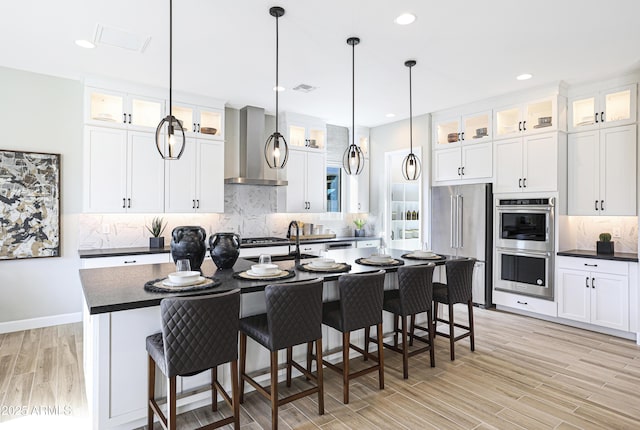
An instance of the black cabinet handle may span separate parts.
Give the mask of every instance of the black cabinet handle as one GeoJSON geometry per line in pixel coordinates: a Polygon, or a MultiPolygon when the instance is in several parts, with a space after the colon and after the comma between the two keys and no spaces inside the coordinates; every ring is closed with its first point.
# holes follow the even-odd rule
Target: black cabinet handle
{"type": "Polygon", "coordinates": [[[461,140],[464,141],[464,132],[462,132],[461,135],[461,140]]]}
{"type": "Polygon", "coordinates": [[[123,123],[126,123],[126,113],[123,113],[123,123]]]}
{"type": "Polygon", "coordinates": [[[523,178],[523,188],[526,188],[526,178],[523,178]]]}
{"type": "Polygon", "coordinates": [[[131,264],[136,263],[136,260],[126,260],[125,259],[124,264],[131,264]]]}
{"type": "Polygon", "coordinates": [[[605,122],[605,119],[604,112],[601,112],[601,122],[605,122]]]}
{"type": "Polygon", "coordinates": [[[526,121],[527,120],[523,121],[523,131],[526,131],[526,121]]]}
{"type": "Polygon", "coordinates": [[[200,123],[197,123],[197,132],[200,133],[201,131],[200,123]]]}
{"type": "Polygon", "coordinates": [[[585,280],[585,284],[586,288],[589,288],[589,277],[586,277],[585,280]]]}
{"type": "Polygon", "coordinates": [[[193,199],[192,202],[192,208],[195,209],[195,199],[193,199]]]}
{"type": "Polygon", "coordinates": [[[128,123],[131,124],[132,122],[132,115],[130,114],[128,114],[128,123]]]}
{"type": "Polygon", "coordinates": [[[598,202],[599,201],[595,200],[595,209],[596,211],[600,210],[598,208],[598,202]]]}
{"type": "Polygon", "coordinates": [[[519,124],[519,131],[522,131],[522,121],[520,121],[519,124]]]}
{"type": "Polygon", "coordinates": [[[199,209],[200,207],[200,203],[199,199],[196,199],[196,208],[199,209]]]}
{"type": "Polygon", "coordinates": [[[522,302],[518,300],[517,303],[520,304],[524,305],[528,305],[528,302],[522,302]]]}
{"type": "Polygon", "coordinates": [[[592,288],[594,289],[596,288],[595,283],[595,278],[591,278],[592,282],[592,288]]]}
{"type": "Polygon", "coordinates": [[[193,123],[193,130],[191,131],[196,132],[196,123],[193,123]]]}
{"type": "Polygon", "coordinates": [[[604,211],[604,200],[601,200],[600,203],[600,210],[603,211],[604,211]]]}
{"type": "Polygon", "coordinates": [[[129,198],[127,200],[128,202],[128,206],[126,207],[131,208],[131,199],[129,198]]]}
{"type": "Polygon", "coordinates": [[[596,264],[590,264],[584,263],[584,266],[593,267],[598,267],[598,265],[596,264]]]}
{"type": "Polygon", "coordinates": [[[597,124],[599,122],[598,119],[598,114],[596,111],[595,116],[595,123],[597,124]]]}
{"type": "Polygon", "coordinates": [[[125,198],[121,199],[123,200],[123,203],[122,208],[126,208],[126,200],[125,198]]]}
{"type": "Polygon", "coordinates": [[[461,169],[461,172],[464,177],[464,165],[461,169]]]}
{"type": "Polygon", "coordinates": [[[461,167],[458,167],[458,176],[462,175],[461,174],[461,167]]]}
{"type": "Polygon", "coordinates": [[[522,178],[519,178],[519,188],[522,188],[522,178]]]}

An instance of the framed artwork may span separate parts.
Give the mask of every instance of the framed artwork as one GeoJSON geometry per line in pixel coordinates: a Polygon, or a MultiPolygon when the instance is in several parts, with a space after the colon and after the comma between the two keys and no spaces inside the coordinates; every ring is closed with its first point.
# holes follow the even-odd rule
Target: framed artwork
{"type": "Polygon", "coordinates": [[[55,257],[60,255],[60,154],[54,154],[0,150],[0,260],[5,260],[44,257],[55,257]]]}

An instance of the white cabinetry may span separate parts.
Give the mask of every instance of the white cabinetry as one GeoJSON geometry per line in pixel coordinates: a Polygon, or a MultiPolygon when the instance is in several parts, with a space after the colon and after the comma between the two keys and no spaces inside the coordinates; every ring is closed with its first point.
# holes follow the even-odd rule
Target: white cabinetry
{"type": "Polygon", "coordinates": [[[186,137],[194,137],[221,140],[224,139],[224,109],[198,105],[176,102],[172,107],[172,113],[176,118],[182,122],[186,137]]]}
{"type": "Polygon", "coordinates": [[[356,241],[356,248],[375,248],[379,247],[381,243],[380,239],[374,239],[370,240],[356,241]]]}
{"type": "Polygon", "coordinates": [[[166,161],[166,189],[165,212],[176,212],[180,213],[191,212],[224,212],[224,143],[220,141],[214,141],[199,139],[187,139],[184,152],[180,160],[166,161]]]}
{"type": "Polygon", "coordinates": [[[287,212],[301,213],[304,212],[325,212],[326,180],[326,153],[322,151],[295,150],[291,149],[289,155],[289,159],[286,166],[288,185],[286,189],[286,208],[287,212]]]}
{"type": "Polygon", "coordinates": [[[511,192],[538,192],[547,191],[552,192],[558,190],[558,152],[560,136],[556,133],[546,133],[548,134],[535,135],[512,139],[503,140],[495,142],[495,178],[494,193],[511,192]]]}
{"type": "Polygon", "coordinates": [[[158,253],[154,254],[144,254],[121,256],[100,257],[94,258],[81,258],[82,268],[95,268],[108,267],[127,266],[147,264],[154,264],[172,262],[171,253],[158,253]]]}
{"type": "Polygon", "coordinates": [[[624,331],[629,331],[629,288],[628,263],[594,259],[587,259],[568,257],[558,257],[558,316],[569,319],[624,331]]]}
{"type": "Polygon", "coordinates": [[[568,215],[636,216],[636,125],[618,127],[587,131],[568,135],[568,215]]]}
{"type": "Polygon", "coordinates": [[[456,183],[473,182],[486,182],[491,180],[493,171],[492,165],[493,157],[493,147],[492,142],[476,143],[468,144],[463,142],[461,146],[444,149],[435,150],[433,153],[433,178],[434,182],[441,182],[456,181],[456,183]]]}
{"type": "Polygon", "coordinates": [[[434,120],[434,149],[440,149],[449,148],[467,143],[478,143],[484,141],[490,141],[492,132],[491,121],[491,111],[486,111],[463,116],[444,119],[438,119],[434,120]]]}
{"type": "Polygon", "coordinates": [[[636,84],[632,84],[609,89],[603,91],[580,95],[569,98],[569,132],[597,129],[603,127],[609,127],[628,124],[636,122],[636,116],[637,94],[636,84]]]}
{"type": "Polygon", "coordinates": [[[157,152],[154,133],[110,128],[87,126],[85,130],[84,149],[84,212],[101,213],[137,213],[162,212],[164,197],[164,162],[157,152]]]}
{"type": "Polygon", "coordinates": [[[85,123],[95,125],[122,128],[145,130],[155,129],[164,115],[165,103],[164,99],[145,96],[87,86],[85,90],[85,123]]]}
{"type": "Polygon", "coordinates": [[[279,127],[285,138],[290,148],[307,148],[311,150],[320,150],[324,151],[326,148],[326,122],[320,119],[299,114],[286,112],[281,115],[279,127]]]}
{"type": "MultiPolygon", "coordinates": [[[[499,108],[494,111],[494,139],[502,139],[527,134],[557,130],[559,126],[558,103],[558,96],[532,101],[522,104],[507,106],[499,108]]],[[[563,119],[566,121],[566,111],[563,119]]]]}
{"type": "Polygon", "coordinates": [[[365,158],[363,169],[359,175],[345,175],[348,182],[348,212],[353,213],[369,213],[369,183],[370,177],[369,170],[370,162],[368,158],[365,158]]]}

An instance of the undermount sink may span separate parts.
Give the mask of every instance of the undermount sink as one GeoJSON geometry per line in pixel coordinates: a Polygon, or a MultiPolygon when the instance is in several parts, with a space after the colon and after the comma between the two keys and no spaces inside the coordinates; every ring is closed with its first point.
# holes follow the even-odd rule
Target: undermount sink
{"type": "MultiPolygon", "coordinates": [[[[290,255],[284,254],[286,255],[272,255],[271,258],[272,262],[285,261],[291,261],[295,259],[295,255],[290,255]]],[[[302,253],[300,259],[319,258],[315,255],[307,254],[302,253]]],[[[246,257],[245,259],[249,261],[256,262],[258,262],[259,258],[258,256],[254,257],[246,257]]]]}

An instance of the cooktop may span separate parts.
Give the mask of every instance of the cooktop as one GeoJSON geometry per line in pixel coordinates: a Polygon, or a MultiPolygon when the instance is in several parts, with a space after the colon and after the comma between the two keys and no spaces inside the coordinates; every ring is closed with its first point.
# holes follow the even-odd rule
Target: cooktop
{"type": "Polygon", "coordinates": [[[285,238],[273,237],[255,237],[253,238],[242,238],[241,241],[242,244],[260,244],[281,243],[285,243],[289,242],[289,240],[285,238]]]}

